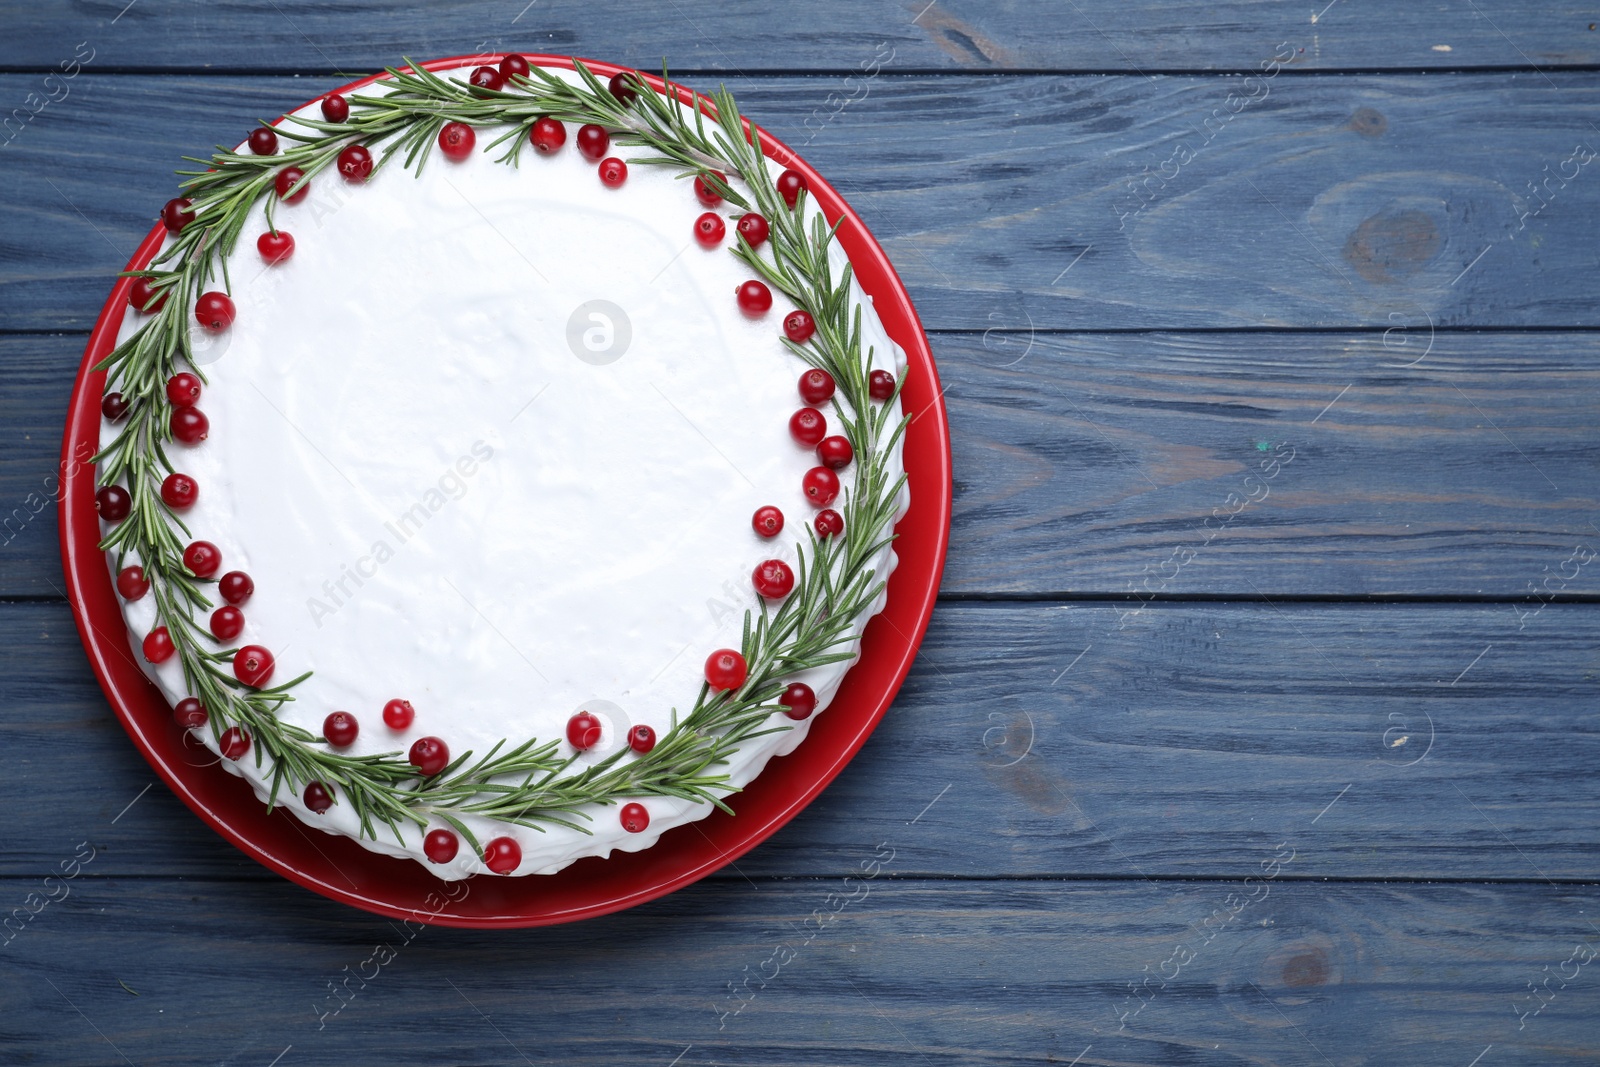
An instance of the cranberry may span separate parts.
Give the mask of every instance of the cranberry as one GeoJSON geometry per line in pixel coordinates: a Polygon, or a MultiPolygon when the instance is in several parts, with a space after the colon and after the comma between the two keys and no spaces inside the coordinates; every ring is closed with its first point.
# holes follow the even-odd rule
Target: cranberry
{"type": "Polygon", "coordinates": [[[656,744],[656,734],[651,726],[644,724],[632,726],[628,734],[628,744],[633,751],[643,754],[650,752],[656,744]]]}
{"type": "Polygon", "coordinates": [[[165,228],[172,233],[178,233],[195,220],[195,215],[192,210],[192,200],[184,196],[167,201],[162,210],[161,217],[165,228]]]}
{"type": "Polygon", "coordinates": [[[310,811],[319,814],[326,812],[333,805],[333,797],[330,789],[321,782],[312,781],[307,784],[303,792],[303,802],[310,811]]]}
{"type": "Polygon", "coordinates": [[[827,371],[814,368],[803,373],[799,380],[798,386],[800,394],[807,403],[814,406],[824,403],[834,395],[836,388],[835,381],[827,371]]]}
{"type": "Polygon", "coordinates": [[[521,864],[522,852],[519,844],[511,837],[500,837],[490,840],[485,849],[483,858],[485,864],[491,872],[498,874],[510,874],[521,864]]]}
{"type": "Polygon", "coordinates": [[[183,510],[193,506],[198,496],[198,486],[194,479],[185,474],[175,472],[169,475],[163,480],[160,490],[161,499],[172,510],[183,510]]]}
{"type": "Polygon", "coordinates": [[[274,130],[265,126],[250,130],[247,141],[252,152],[259,156],[273,155],[277,152],[279,143],[277,134],[274,130]]]}
{"type": "Polygon", "coordinates": [[[248,574],[242,571],[230,571],[219,579],[218,590],[222,599],[230,604],[241,605],[250,598],[254,590],[254,583],[248,574]]]}
{"type": "Polygon", "coordinates": [[[706,173],[698,174],[693,181],[693,186],[696,197],[704,205],[708,207],[714,207],[723,202],[723,197],[713,186],[706,181],[707,174],[714,175],[725,187],[727,180],[726,175],[720,171],[713,170],[706,173]]]}
{"type": "Polygon", "coordinates": [[[240,727],[231,727],[222,733],[219,739],[219,748],[222,756],[233,761],[241,759],[249,750],[251,743],[251,736],[240,727]]]}
{"type": "Polygon", "coordinates": [[[209,627],[214,636],[220,641],[230,641],[242,634],[245,624],[245,616],[239,608],[232,606],[224,606],[217,609],[210,617],[209,627]]]}
{"type": "Polygon", "coordinates": [[[639,85],[638,75],[631,71],[621,71],[609,78],[608,89],[613,96],[625,106],[631,104],[638,94],[637,86],[639,85]]]}
{"type": "MultiPolygon", "coordinates": [[[[783,325],[786,337],[796,344],[803,344],[813,336],[816,328],[814,318],[805,310],[796,310],[785,317],[783,325]]],[[[829,396],[833,391],[833,384],[830,377],[827,390],[829,396]]]]}
{"type": "Polygon", "coordinates": [[[896,384],[894,376],[883,370],[873,370],[869,376],[869,393],[872,398],[880,401],[887,400],[894,395],[896,384]]]}
{"type": "Polygon", "coordinates": [[[401,699],[392,699],[386,703],[382,714],[385,724],[395,730],[402,730],[408,728],[415,719],[415,709],[409,701],[401,699]]]}
{"type": "Polygon", "coordinates": [[[824,438],[817,446],[816,451],[819,459],[825,467],[835,470],[841,469],[849,465],[853,458],[853,449],[848,439],[840,434],[824,438]]]}
{"type": "Polygon", "coordinates": [[[271,678],[275,665],[274,657],[265,647],[254,645],[248,645],[238,650],[233,661],[234,672],[239,681],[254,688],[263,688],[271,678]]]}
{"type": "Polygon", "coordinates": [[[142,652],[147,661],[153,664],[160,664],[171,658],[175,652],[175,645],[166,626],[158,626],[147,634],[142,641],[142,652]]]}
{"type": "Polygon", "coordinates": [[[700,215],[696,220],[694,225],[695,237],[699,243],[708,248],[716,247],[722,243],[726,232],[724,220],[717,213],[708,211],[700,215]]]}
{"type": "Polygon", "coordinates": [[[295,166],[289,166],[278,172],[274,180],[275,190],[280,199],[293,203],[303,200],[310,190],[310,182],[304,182],[291,194],[291,190],[306,175],[302,168],[295,166]]]}
{"type": "Polygon", "coordinates": [[[131,510],[131,498],[127,490],[118,485],[104,486],[97,491],[95,508],[101,519],[107,522],[120,522],[128,516],[131,510]]]}
{"type": "Polygon", "coordinates": [[[123,568],[117,575],[116,584],[119,593],[128,601],[136,601],[142,598],[150,589],[150,583],[143,568],[135,565],[123,568]]]}
{"type": "Polygon", "coordinates": [[[295,242],[293,236],[284,231],[269,231],[260,235],[257,240],[258,252],[267,265],[275,265],[284,261],[291,257],[295,249],[295,242]]]}
{"type": "Polygon", "coordinates": [[[212,576],[221,568],[221,552],[212,542],[197,540],[187,545],[182,557],[184,565],[197,577],[208,578],[212,576]]]}
{"type": "Polygon", "coordinates": [[[603,730],[600,720],[589,711],[579,711],[570,718],[566,728],[566,736],[569,743],[578,750],[587,750],[600,742],[603,730]]]}
{"type": "Polygon", "coordinates": [[[594,124],[586,124],[580,127],[576,137],[577,146],[581,154],[591,162],[597,162],[606,156],[610,141],[607,131],[601,126],[594,124]]]}
{"type": "Polygon", "coordinates": [[[795,412],[791,417],[789,425],[791,435],[796,442],[805,447],[814,448],[827,436],[827,418],[815,408],[803,407],[795,412]]]}
{"type": "Polygon", "coordinates": [[[481,66],[474,69],[468,79],[469,85],[478,90],[498,91],[504,88],[505,78],[497,68],[490,66],[481,66]]]}
{"type": "Polygon", "coordinates": [[[334,93],[323,98],[321,102],[321,110],[325,120],[330,123],[340,124],[346,122],[349,116],[350,108],[347,99],[342,95],[334,93]]]}
{"type": "Polygon", "coordinates": [[[737,302],[740,309],[747,317],[759,317],[772,307],[772,295],[770,290],[762,281],[751,279],[741,284],[736,291],[737,302]]]}
{"type": "Polygon", "coordinates": [[[761,214],[750,212],[740,217],[737,224],[737,230],[752,247],[757,247],[769,237],[769,226],[767,221],[761,214]]]}
{"type": "Polygon", "coordinates": [[[757,509],[753,516],[752,527],[759,536],[766,538],[774,537],[783,530],[784,522],[784,516],[779,508],[768,505],[757,509]]]}
{"type": "Polygon", "coordinates": [[[527,77],[530,73],[530,66],[526,59],[519,54],[512,53],[504,56],[499,65],[499,70],[505,83],[511,84],[513,77],[527,77]]]}
{"type": "Polygon", "coordinates": [[[423,847],[425,854],[430,861],[436,864],[448,863],[455,858],[459,849],[459,840],[456,834],[449,829],[437,828],[425,835],[423,847]]]}
{"type": "Polygon", "coordinates": [[[620,813],[620,822],[624,829],[631,833],[639,833],[644,831],[649,825],[650,820],[648,811],[641,803],[631,802],[622,806],[620,813]]]}
{"type": "Polygon", "coordinates": [[[142,313],[151,314],[158,312],[165,306],[169,293],[167,289],[156,289],[153,279],[148,276],[141,276],[134,279],[130,289],[129,304],[142,313]]]}
{"type": "Polygon", "coordinates": [[[563,146],[566,140],[566,131],[564,125],[559,121],[545,115],[536,120],[530,130],[530,141],[536,150],[543,154],[553,154],[563,146]]]}
{"type": "Polygon", "coordinates": [[[201,701],[193,697],[187,697],[177,703],[173,708],[174,720],[179,726],[192,728],[205,725],[208,720],[208,713],[201,701]]]}
{"type": "Polygon", "coordinates": [[[475,146],[475,133],[470,125],[460,122],[452,122],[446,124],[439,132],[438,143],[441,150],[448,158],[458,161],[468,158],[475,146]]]}
{"type": "Polygon", "coordinates": [[[807,498],[814,506],[823,507],[831,503],[838,495],[840,488],[840,481],[834,471],[824,466],[811,468],[803,477],[802,488],[807,498]]]}
{"type": "Polygon", "coordinates": [[[816,704],[815,692],[806,684],[797,682],[788,686],[777,702],[783,707],[785,715],[794,720],[805,720],[814,712],[816,704]]]}
{"type": "Polygon", "coordinates": [[[708,684],[712,689],[727,690],[736,689],[743,685],[747,677],[748,669],[744,657],[737,651],[729,649],[721,649],[712,653],[707,659],[705,665],[705,677],[708,684]]]}
{"type": "Polygon", "coordinates": [[[345,747],[353,743],[357,739],[359,732],[359,724],[355,716],[343,711],[335,711],[326,716],[323,726],[323,734],[328,743],[337,747],[345,747]]]}
{"type": "Polygon", "coordinates": [[[115,423],[125,417],[130,405],[121,392],[113,391],[105,395],[102,400],[101,409],[103,417],[108,421],[115,423]]]}
{"type": "Polygon", "coordinates": [[[753,573],[752,578],[755,589],[764,599],[780,599],[793,591],[795,580],[794,573],[786,563],[780,560],[770,559],[758,564],[753,573]]]}
{"type": "Polygon", "coordinates": [[[442,739],[432,736],[425,736],[412,743],[408,756],[409,762],[418,768],[422,775],[431,777],[440,773],[447,767],[450,761],[448,747],[442,739]]]}
{"type": "Polygon", "coordinates": [[[843,517],[836,511],[831,509],[823,509],[817,513],[813,521],[814,528],[819,537],[825,538],[842,534],[844,529],[843,517]]]}
{"type": "Polygon", "coordinates": [[[777,180],[776,185],[778,191],[788,206],[793,209],[802,191],[807,189],[806,179],[795,171],[790,169],[784,171],[777,180]]]}
{"type": "Polygon", "coordinates": [[[599,163],[598,174],[603,184],[610,188],[618,188],[626,181],[628,170],[626,163],[615,157],[607,157],[599,163]]]}
{"type": "Polygon", "coordinates": [[[175,439],[185,444],[194,445],[206,439],[209,431],[209,419],[196,408],[180,408],[173,411],[169,419],[170,432],[175,439]]]}
{"type": "Polygon", "coordinates": [[[336,166],[342,177],[347,181],[353,183],[362,183],[370,177],[374,164],[372,156],[368,149],[358,144],[353,144],[344,148],[337,157],[336,166]]]}
{"type": "Polygon", "coordinates": [[[194,405],[201,396],[202,388],[201,380],[194,374],[187,372],[181,372],[172,376],[166,383],[165,392],[170,402],[177,407],[188,407],[194,405]]]}
{"type": "Polygon", "coordinates": [[[204,329],[212,333],[220,333],[232,324],[236,316],[236,309],[234,303],[226,294],[219,291],[212,291],[201,294],[196,303],[195,317],[204,329]]]}

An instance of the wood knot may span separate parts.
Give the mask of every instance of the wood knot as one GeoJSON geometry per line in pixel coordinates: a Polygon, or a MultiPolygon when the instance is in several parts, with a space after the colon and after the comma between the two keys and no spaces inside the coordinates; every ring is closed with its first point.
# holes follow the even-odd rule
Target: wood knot
{"type": "Polygon", "coordinates": [[[1322,985],[1327,982],[1330,970],[1325,952],[1318,948],[1312,948],[1294,955],[1283,964],[1282,971],[1282,979],[1284,986],[1292,988],[1303,988],[1322,985]]]}
{"type": "Polygon", "coordinates": [[[1365,280],[1375,283],[1391,283],[1418,273],[1439,251],[1442,243],[1438,226],[1430,215],[1414,208],[1394,211],[1382,211],[1367,218],[1351,233],[1344,250],[1344,257],[1365,280]]]}
{"type": "Polygon", "coordinates": [[[1387,130],[1387,119],[1381,112],[1369,107],[1361,107],[1354,111],[1346,126],[1360,135],[1371,138],[1381,137],[1387,130]]]}

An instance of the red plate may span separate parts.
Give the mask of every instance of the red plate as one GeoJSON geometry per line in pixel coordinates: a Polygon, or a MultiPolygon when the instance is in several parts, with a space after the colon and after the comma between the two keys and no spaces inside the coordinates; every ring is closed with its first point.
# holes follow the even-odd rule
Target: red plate
{"type": "MultiPolygon", "coordinates": [[[[860,661],[850,670],[837,696],[795,753],[771,761],[757,779],[730,801],[737,815],[721,813],[670,831],[650,850],[580,860],[552,876],[471,879],[464,895],[415,862],[372,854],[352,840],[307,829],[292,815],[270,813],[244,781],[211,765],[210,753],[186,743],[165,699],[136,665],[99,541],[93,467],[72,462],[75,450],[96,448],[104,375],[91,368],[112,350],[132,280],[118,279],[92,333],[72,394],[64,438],[60,531],[69,596],[88,656],[111,704],[133,741],[170,788],[208,824],[261,864],[320,894],[379,914],[461,927],[515,927],[554,924],[605,914],[657,898],[712,873],[752,849],[798,814],[847,764],[882,718],[912,664],[935,603],[947,546],[952,490],[948,426],[934,362],[916,311],[883,250],[841,196],[799,157],[763,131],[767,155],[805,175],[811,194],[830,221],[844,217],[840,240],[887,331],[906,351],[910,367],[901,396],[914,416],[903,446],[912,506],[897,527],[899,564],[889,582],[888,606],[866,629],[860,661]]],[[[158,224],[135,253],[127,269],[143,269],[160,248],[164,232],[158,224]]],[[[570,57],[529,55],[530,63],[571,69],[570,57]]],[[[474,60],[454,57],[424,64],[434,70],[461,67],[474,60]]],[[[602,79],[626,68],[584,60],[602,79]]],[[[680,89],[681,100],[711,106],[705,97],[680,89]]],[[[338,90],[345,94],[377,80],[369,77],[338,90]]]]}

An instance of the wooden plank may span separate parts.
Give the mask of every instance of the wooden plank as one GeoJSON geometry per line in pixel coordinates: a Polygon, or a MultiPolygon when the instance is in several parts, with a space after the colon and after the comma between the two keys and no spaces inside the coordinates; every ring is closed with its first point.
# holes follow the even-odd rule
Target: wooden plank
{"type": "MultiPolygon", "coordinates": [[[[399,926],[315,897],[284,884],[77,879],[6,947],[0,983],[13,1062],[203,1064],[416,1063],[872,1065],[894,1063],[1196,1065],[1200,1067],[1388,1063],[1464,1067],[1493,1047],[1484,1064],[1548,1064],[1593,1058],[1600,937],[1587,919],[1600,899],[1595,887],[1494,886],[1090,882],[956,883],[903,880],[896,870],[919,850],[905,832],[888,840],[856,834],[858,860],[886,857],[870,880],[701,884],[629,913],[547,930],[482,932],[399,926]]],[[[0,890],[19,902],[40,885],[7,879],[0,890]]]]}
{"type": "MultiPolygon", "coordinates": [[[[1600,291],[1587,223],[1600,215],[1600,182],[1589,180],[1600,143],[1600,80],[1590,73],[1310,77],[885,77],[843,111],[825,110],[837,84],[825,78],[775,77],[729,81],[749,113],[797,146],[848,195],[895,260],[929,328],[990,330],[1225,327],[1600,326],[1600,291]]],[[[180,159],[324,88],[331,78],[183,78],[106,76],[91,71],[74,80],[69,97],[42,110],[5,151],[14,180],[2,212],[13,254],[0,265],[0,330],[85,330],[93,322],[108,284],[175,186],[170,173],[180,159]]],[[[0,76],[0,99],[21,99],[35,87],[33,75],[0,76]]]]}
{"type": "Polygon", "coordinates": [[[1296,43],[1296,64],[1315,70],[1535,66],[1545,69],[1600,63],[1592,8],[1572,2],[1529,3],[1524,0],[1452,0],[1424,5],[1385,5],[1376,0],[1350,0],[1322,7],[1255,0],[1221,0],[1174,17],[1169,6],[1150,0],[1078,0],[1070,4],[905,0],[810,3],[798,18],[776,18],[764,3],[693,0],[632,9],[625,19],[595,18],[592,9],[552,4],[457,2],[441,18],[439,5],[412,0],[382,9],[297,0],[256,7],[194,6],[171,0],[144,0],[124,13],[114,4],[80,16],[45,7],[11,12],[1,65],[52,68],[83,39],[94,47],[93,65],[122,69],[363,72],[397,62],[403,48],[423,58],[513,49],[574,54],[650,68],[666,60],[675,69],[747,73],[765,70],[854,70],[865,57],[892,51],[896,67],[951,70],[1111,70],[1135,72],[1253,68],[1283,40],[1296,43]]]}
{"type": "MultiPolygon", "coordinates": [[[[1600,494],[1600,335],[1589,333],[1431,333],[1423,326],[1390,334],[935,335],[954,439],[956,490],[947,595],[1395,595],[1539,597],[1600,594],[1599,571],[1569,563],[1573,550],[1600,551],[1593,502],[1600,494]]],[[[83,338],[0,337],[9,384],[0,401],[0,596],[59,595],[61,584],[53,504],[60,419],[83,338]]]]}
{"type": "MultiPolygon", "coordinates": [[[[913,674],[872,741],[814,805],[725,877],[839,875],[853,868],[861,840],[917,838],[919,851],[901,873],[959,877],[1240,876],[1253,872],[1263,851],[1292,834],[1303,847],[1293,875],[1322,878],[1592,879],[1600,862],[1600,778],[1589,772],[1600,757],[1600,614],[1588,606],[1552,605],[1519,617],[1513,607],[1186,604],[1150,607],[959,604],[940,607],[913,674]]],[[[0,608],[0,636],[12,652],[0,689],[8,773],[0,778],[0,808],[9,814],[0,875],[38,875],[70,844],[87,839],[103,851],[95,875],[253,876],[254,869],[178,804],[154,779],[107,709],[85,664],[65,606],[30,603],[0,608]]]]}

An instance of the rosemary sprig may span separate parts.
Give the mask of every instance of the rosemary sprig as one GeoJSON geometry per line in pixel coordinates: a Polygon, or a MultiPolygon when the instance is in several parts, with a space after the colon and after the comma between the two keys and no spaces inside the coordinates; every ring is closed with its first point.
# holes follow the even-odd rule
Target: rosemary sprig
{"type": "Polygon", "coordinates": [[[403,842],[402,828],[442,819],[482,851],[462,816],[478,816],[541,830],[558,825],[586,831],[586,807],[651,795],[727,807],[729,758],[742,743],[789,726],[768,726],[788,675],[853,657],[842,648],[884,588],[870,561],[888,543],[905,475],[889,480],[890,458],[909,420],[894,421],[895,403],[873,403],[867,381],[874,353],[862,350],[862,320],[848,265],[835,277],[827,254],[836,232],[817,214],[807,227],[804,195],[790,208],[770,177],[758,127],[746,128],[731,94],[715,92],[711,112],[679,105],[677,88],[663,71],[664,95],[633,76],[634,97],[624,103],[579,61],[577,85],[537,66],[502,91],[482,91],[408,63],[406,69],[388,68],[382,94],[352,96],[350,120],[340,125],[294,116],[275,128],[286,146],[270,157],[221,148],[182,176],[196,219],[178,233],[143,272],[167,303],[100,364],[129,401],[126,427],[97,457],[103,483],[124,482],[132,499],[131,515],[105,537],[101,548],[145,567],[160,624],[169,629],[189,692],[205,705],[214,738],[235,725],[250,734],[257,767],[271,759],[271,799],[317,781],[358,814],[361,836],[376,839],[383,827],[403,842]],[[465,752],[436,776],[421,779],[400,751],[362,756],[341,754],[307,729],[279,720],[278,713],[304,678],[259,691],[240,683],[227,668],[236,649],[221,649],[194,617],[212,606],[208,582],[195,577],[181,562],[187,527],[160,499],[159,482],[174,468],[167,454],[171,409],[163,385],[182,363],[197,375],[185,319],[197,296],[227,264],[253,206],[264,200],[269,228],[279,199],[272,183],[282,167],[298,166],[306,175],[288,194],[330,168],[351,143],[381,150],[375,169],[395,160],[419,174],[445,122],[508,128],[488,148],[508,145],[498,161],[516,165],[534,121],[547,115],[564,121],[604,125],[619,145],[646,150],[629,163],[668,167],[680,178],[700,177],[730,203],[768,218],[770,257],[765,258],[740,235],[734,254],[816,319],[816,333],[805,346],[785,342],[803,361],[828,371],[836,381],[835,416],[855,451],[855,475],[842,506],[846,535],[820,540],[809,529],[799,557],[796,589],[779,606],[746,613],[741,648],[750,670],[739,690],[720,694],[703,685],[689,712],[646,755],[634,756],[625,748],[578,771],[556,741],[499,742],[481,758],[465,752]]]}

